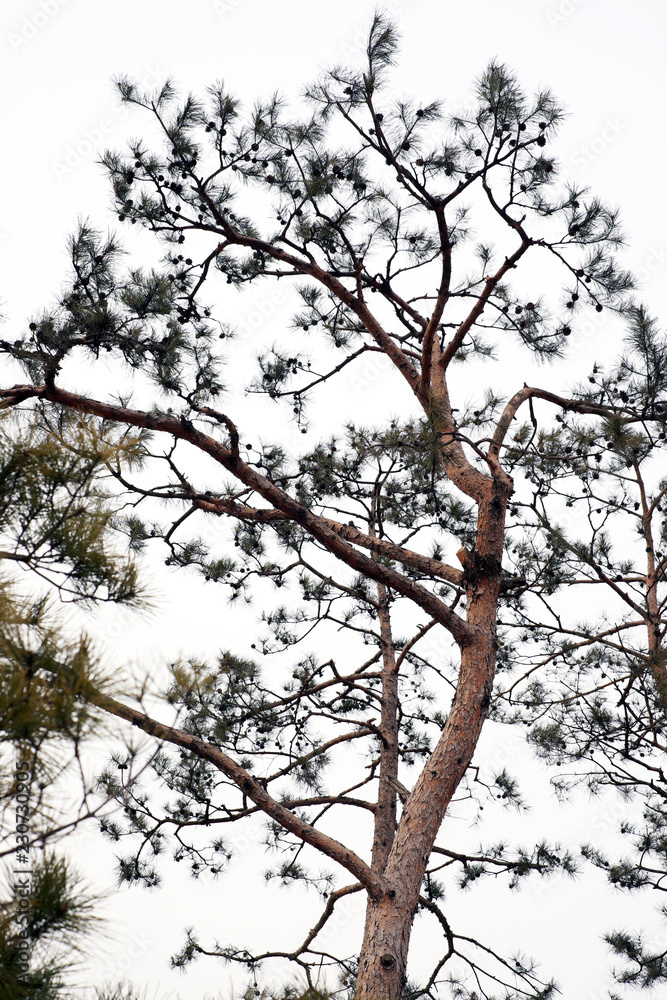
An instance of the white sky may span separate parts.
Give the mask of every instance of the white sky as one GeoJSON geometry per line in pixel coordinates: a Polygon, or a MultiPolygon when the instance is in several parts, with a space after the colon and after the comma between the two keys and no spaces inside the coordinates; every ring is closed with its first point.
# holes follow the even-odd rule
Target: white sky
{"type": "MultiPolygon", "coordinates": [[[[66,269],[65,240],[79,214],[109,226],[107,183],[95,161],[100,148],[121,145],[141,120],[119,111],[110,77],[124,72],[150,85],[168,76],[195,93],[220,77],[248,102],[277,88],[290,97],[325,66],[356,57],[375,4],[372,0],[341,0],[331,5],[295,0],[116,0],[112,3],[77,0],[4,0],[0,14],[1,134],[5,137],[1,173],[4,195],[0,209],[1,308],[8,321],[3,335],[10,338],[28,313],[49,302],[66,269]]],[[[465,102],[472,82],[493,56],[511,65],[527,91],[541,85],[550,87],[571,113],[555,146],[566,173],[590,184],[604,199],[621,206],[629,241],[627,264],[639,271],[646,299],[657,314],[666,315],[667,209],[664,194],[665,156],[665,6],[654,1],[632,4],[618,0],[476,0],[447,4],[433,0],[392,0],[387,4],[403,34],[402,54],[395,77],[396,89],[425,99],[446,98],[453,109],[465,102]]],[[[261,879],[248,897],[241,878],[226,878],[201,892],[171,874],[163,894],[117,893],[114,910],[116,940],[107,955],[97,956],[89,982],[100,982],[104,971],[119,971],[163,997],[173,989],[185,1000],[194,1000],[206,992],[230,996],[228,971],[210,961],[196,965],[186,979],[168,973],[165,962],[181,941],[184,924],[205,925],[224,942],[228,931],[281,925],[298,915],[299,899],[261,889],[261,879]]],[[[560,884],[548,889],[529,889],[500,912],[495,890],[482,889],[464,905],[473,924],[481,902],[511,941],[524,910],[530,917],[524,934],[538,952],[534,911],[542,906],[545,937],[561,937],[563,961],[556,973],[569,985],[568,996],[596,1000],[604,982],[602,952],[594,942],[600,919],[590,919],[581,895],[560,884]],[[572,906],[584,917],[575,921],[572,906]]],[[[155,629],[176,636],[186,649],[195,603],[177,600],[175,587],[164,584],[164,601],[153,620],[133,624],[134,632],[120,636],[117,617],[99,626],[102,632],[144,661],[155,658],[155,629]]],[[[89,835],[79,848],[104,883],[110,884],[110,851],[89,835]]],[[[598,879],[587,884],[592,911],[632,912],[628,900],[609,897],[598,879]]],[[[196,592],[201,617],[217,622],[225,603],[196,592]]],[[[588,361],[607,352],[603,325],[581,347],[588,361]]],[[[582,825],[585,820],[555,811],[551,836],[582,825]]],[[[353,934],[354,918],[339,933],[353,934]]],[[[605,822],[601,805],[595,816],[605,822]]]]}

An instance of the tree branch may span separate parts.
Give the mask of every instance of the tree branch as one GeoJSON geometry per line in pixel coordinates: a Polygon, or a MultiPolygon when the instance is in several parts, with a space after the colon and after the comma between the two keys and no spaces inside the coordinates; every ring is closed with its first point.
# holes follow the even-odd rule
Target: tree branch
{"type": "Polygon", "coordinates": [[[266,789],[245,769],[220,749],[197,737],[154,720],[145,714],[91,688],[86,693],[88,699],[102,710],[127,721],[148,734],[166,742],[185,748],[197,756],[210,762],[233,782],[247,798],[251,799],[262,811],[300,839],[350,871],[375,898],[384,892],[384,881],[359,857],[339,842],[306,823],[270,796],[266,789]]]}
{"type": "Polygon", "coordinates": [[[332,553],[353,569],[392,588],[413,600],[448,630],[461,649],[473,640],[474,630],[459,616],[453,612],[428,590],[401,573],[360,553],[328,526],[325,519],[309,510],[251,467],[235,456],[232,451],[215,439],[198,430],[192,425],[168,414],[140,411],[75,394],[55,386],[19,386],[9,390],[0,390],[0,397],[9,398],[21,394],[24,399],[30,396],[49,400],[77,411],[90,413],[112,421],[158,431],[186,441],[210,456],[248,487],[266,499],[272,506],[298,523],[332,553]]]}
{"type": "Polygon", "coordinates": [[[439,325],[448,299],[451,274],[451,246],[443,207],[439,206],[436,210],[436,215],[440,240],[442,263],[441,279],[436,303],[423,336],[421,375],[418,393],[420,397],[425,394],[430,385],[433,341],[437,334],[439,325]]]}
{"type": "Polygon", "coordinates": [[[454,336],[443,352],[440,362],[441,368],[446,369],[454,357],[465,337],[483,311],[492,293],[504,275],[513,268],[532,243],[524,239],[519,248],[509,257],[505,261],[496,273],[486,279],[484,288],[471,312],[459,327],[454,336]]]}

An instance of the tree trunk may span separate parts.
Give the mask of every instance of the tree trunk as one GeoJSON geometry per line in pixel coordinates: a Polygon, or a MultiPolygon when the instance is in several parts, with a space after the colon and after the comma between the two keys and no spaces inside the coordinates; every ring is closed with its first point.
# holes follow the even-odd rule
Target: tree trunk
{"type": "Polygon", "coordinates": [[[494,613],[494,636],[484,635],[462,654],[460,680],[448,720],[438,743],[405,805],[385,871],[385,877],[390,889],[378,900],[368,899],[364,938],[361,950],[355,1000],[400,1000],[405,979],[409,941],[422,883],[432,848],[449,804],[472,758],[488,710],[496,653],[494,613]]]}
{"type": "Polygon", "coordinates": [[[652,510],[649,506],[643,481],[637,466],[636,471],[643,509],[642,526],[646,545],[647,561],[645,582],[646,586],[646,602],[647,612],[645,621],[648,637],[649,663],[661,707],[664,715],[667,716],[667,659],[661,636],[661,617],[658,593],[658,585],[661,573],[656,568],[656,562],[652,521],[652,510]]]}
{"type": "Polygon", "coordinates": [[[400,1000],[405,982],[409,943],[417,902],[413,892],[407,886],[397,890],[393,899],[387,893],[377,902],[368,897],[364,935],[360,958],[355,994],[355,1000],[400,1000]]]}
{"type": "Polygon", "coordinates": [[[490,704],[497,651],[496,624],[498,595],[500,591],[502,542],[505,509],[511,490],[507,484],[496,484],[486,502],[480,505],[477,544],[466,572],[467,620],[475,629],[475,638],[462,649],[459,680],[448,718],[438,743],[421,773],[404,807],[385,870],[387,890],[379,899],[368,898],[365,928],[354,1000],[400,1000],[405,982],[410,937],[424,875],[433,846],[450,802],[473,756],[490,704]]]}

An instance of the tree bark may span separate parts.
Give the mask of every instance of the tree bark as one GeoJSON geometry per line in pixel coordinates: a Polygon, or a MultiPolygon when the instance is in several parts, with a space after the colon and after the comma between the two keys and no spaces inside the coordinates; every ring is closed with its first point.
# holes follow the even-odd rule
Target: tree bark
{"type": "Polygon", "coordinates": [[[488,710],[496,653],[494,637],[486,635],[463,652],[461,664],[461,677],[452,709],[441,738],[405,806],[384,874],[388,889],[379,900],[368,899],[364,937],[360,957],[355,1000],[400,1000],[405,980],[409,942],[426,866],[447,808],[472,758],[488,710]]]}
{"type": "Polygon", "coordinates": [[[405,985],[409,943],[423,879],[432,848],[448,807],[473,756],[490,704],[497,652],[497,607],[501,578],[501,559],[506,507],[511,491],[511,479],[491,483],[485,502],[480,504],[476,547],[466,570],[467,620],[474,630],[474,639],[462,648],[459,680],[448,718],[440,738],[405,805],[384,872],[387,889],[379,898],[369,899],[354,1000],[400,1000],[405,985]]]}
{"type": "Polygon", "coordinates": [[[642,509],[641,525],[645,542],[647,563],[645,580],[646,592],[646,607],[645,624],[647,629],[649,664],[662,712],[667,718],[667,656],[663,645],[660,626],[661,618],[658,594],[658,586],[661,576],[661,566],[656,566],[654,534],[652,521],[657,501],[650,503],[639,465],[635,462],[634,469],[639,490],[642,509]]]}
{"type": "Polygon", "coordinates": [[[382,709],[380,726],[382,737],[378,794],[375,816],[371,868],[378,873],[384,872],[394,840],[396,829],[396,796],[395,783],[398,775],[399,733],[398,675],[393,647],[388,593],[383,584],[378,583],[377,587],[382,659],[382,709]]]}

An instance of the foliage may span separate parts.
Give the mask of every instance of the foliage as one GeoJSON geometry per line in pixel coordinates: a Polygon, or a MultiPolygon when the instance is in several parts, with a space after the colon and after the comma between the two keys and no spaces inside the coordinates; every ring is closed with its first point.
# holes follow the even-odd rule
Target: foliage
{"type": "MultiPolygon", "coordinates": [[[[472,758],[485,720],[525,727],[536,753],[554,767],[554,785],[562,796],[584,781],[594,793],[611,786],[644,811],[643,825],[626,826],[632,856],[611,861],[599,845],[585,845],[582,855],[624,890],[660,887],[665,873],[663,739],[667,694],[665,651],[665,484],[660,462],[667,410],[667,340],[632,294],[632,278],[616,259],[623,242],[618,215],[586,190],[561,179],[551,147],[563,114],[548,91],[526,97],[511,72],[494,61],[476,82],[474,107],[464,116],[394,98],[387,85],[397,46],[394,27],[380,14],[372,22],[364,69],[337,67],[306,90],[307,109],[299,114],[275,96],[246,111],[222,84],[181,99],[170,82],[151,94],[120,78],[120,99],[152,117],[165,142],[105,153],[119,221],[153,232],[165,256],[154,268],[125,267],[117,240],[84,223],[70,243],[71,280],[54,308],[35,316],[22,337],[0,344],[30,381],[0,390],[16,417],[3,424],[0,490],[9,558],[36,571],[77,601],[140,602],[134,564],[118,554],[119,531],[134,554],[164,549],[166,566],[222,588],[231,602],[257,602],[262,629],[248,649],[171,663],[159,707],[127,691],[122,702],[95,676],[86,639],[63,651],[44,623],[44,604],[25,605],[4,627],[3,728],[10,740],[75,742],[88,738],[90,711],[127,721],[160,742],[150,755],[112,753],[97,788],[118,810],[101,816],[101,831],[119,848],[118,879],[155,888],[166,851],[197,878],[221,875],[234,858],[226,827],[263,821],[262,837],[275,862],[265,876],[287,886],[299,882],[322,901],[321,917],[288,956],[306,979],[304,997],[316,1000],[321,972],[340,976],[340,992],[365,1000],[392,976],[386,997],[552,997],[557,988],[525,954],[507,957],[453,925],[456,894],[493,875],[515,889],[531,877],[576,874],[580,861],[568,847],[542,840],[528,847],[496,841],[453,851],[441,822],[454,800],[472,823],[491,802],[524,810],[523,785],[506,767],[480,768],[472,758]],[[290,325],[247,338],[230,318],[247,288],[254,302],[270,282],[292,285],[297,303],[290,325]],[[564,361],[587,312],[627,335],[621,357],[605,356],[573,386],[564,361]],[[367,937],[353,956],[326,951],[317,939],[344,896],[364,891],[368,906],[367,937]],[[444,936],[444,953],[417,984],[406,980],[407,953],[381,941],[407,941],[417,910],[433,916],[444,936]],[[81,363],[95,373],[102,357],[120,387],[132,375],[133,396],[103,391],[100,399],[67,388],[81,363]],[[349,377],[380,357],[392,368],[363,408],[349,401],[349,377]],[[347,813],[373,819],[371,861],[355,855],[345,840],[347,813]],[[511,347],[522,373],[515,386],[485,384],[511,347]],[[458,980],[446,966],[457,955],[467,972],[458,980]]],[[[174,967],[211,955],[257,976],[286,952],[207,940],[190,929],[174,967]]],[[[632,933],[619,930],[607,940],[630,965],[618,981],[649,986],[665,978],[664,960],[632,933]]]]}
{"type": "Polygon", "coordinates": [[[14,891],[15,875],[6,869],[0,924],[0,991],[4,1000],[60,1000],[70,994],[70,975],[77,955],[81,955],[91,934],[100,922],[93,912],[99,898],[90,894],[78,873],[67,859],[47,853],[34,862],[27,909],[20,909],[22,895],[14,891]],[[30,970],[26,976],[21,967],[20,939],[23,934],[28,943],[31,957],[30,970]]]}
{"type": "Polygon", "coordinates": [[[137,464],[140,438],[125,432],[114,438],[114,432],[100,424],[68,411],[47,415],[38,408],[29,422],[19,422],[11,411],[3,411],[0,422],[0,514],[6,548],[1,557],[29,568],[58,589],[62,597],[80,601],[105,600],[132,605],[138,598],[136,572],[132,560],[121,556],[109,546],[109,536],[116,514],[104,489],[101,477],[110,463],[137,464]]]}

